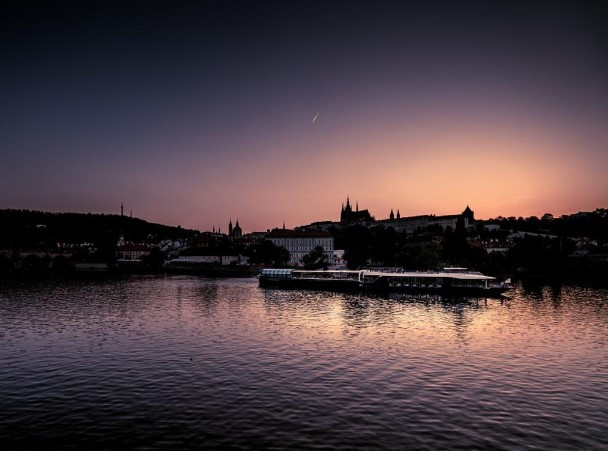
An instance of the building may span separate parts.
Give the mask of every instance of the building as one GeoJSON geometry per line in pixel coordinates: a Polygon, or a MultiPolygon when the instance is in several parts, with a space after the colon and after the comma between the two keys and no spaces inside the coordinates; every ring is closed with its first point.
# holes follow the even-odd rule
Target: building
{"type": "Polygon", "coordinates": [[[146,244],[122,243],[117,246],[116,253],[116,258],[124,260],[141,260],[142,257],[150,254],[152,248],[146,244]]]}
{"type": "Polygon", "coordinates": [[[318,230],[327,231],[333,227],[338,227],[340,223],[336,223],[331,221],[317,221],[319,222],[314,222],[310,224],[296,227],[296,230],[318,230]]]}
{"type": "Polygon", "coordinates": [[[174,268],[182,268],[206,266],[228,266],[246,262],[244,257],[236,253],[209,253],[209,255],[185,255],[179,256],[167,262],[166,266],[174,268]]]}
{"type": "Polygon", "coordinates": [[[269,230],[265,232],[257,232],[255,231],[247,234],[242,237],[252,243],[258,243],[264,240],[269,230]]]}
{"type": "Polygon", "coordinates": [[[217,239],[210,234],[212,233],[206,232],[198,234],[194,237],[191,242],[191,246],[197,248],[207,248],[211,247],[216,243],[217,239]]]}
{"type": "Polygon", "coordinates": [[[332,235],[326,232],[319,230],[302,230],[280,229],[276,228],[266,234],[266,239],[270,241],[277,246],[285,247],[290,252],[290,265],[299,266],[303,257],[308,254],[318,246],[322,246],[329,262],[334,254],[334,240],[332,235]]]}
{"type": "MultiPolygon", "coordinates": [[[[115,255],[118,260],[140,260],[143,257],[151,254],[152,247],[144,243],[134,243],[125,241],[124,234],[121,227],[120,235],[117,244],[115,255]]],[[[123,225],[124,211],[124,206],[121,202],[121,226],[123,225]]]]}
{"type": "Polygon", "coordinates": [[[503,254],[509,251],[512,246],[512,242],[507,242],[506,240],[498,239],[488,239],[484,240],[478,240],[470,241],[469,244],[473,247],[478,247],[483,249],[489,254],[497,252],[503,254]]]}
{"type": "Polygon", "coordinates": [[[228,234],[229,238],[234,239],[240,239],[243,235],[243,233],[241,227],[240,227],[238,219],[237,220],[235,226],[233,227],[231,219],[230,218],[228,229],[228,234]]]}
{"type": "Polygon", "coordinates": [[[460,226],[466,229],[472,226],[475,221],[474,216],[474,212],[467,206],[461,214],[437,216],[435,215],[423,215],[407,217],[400,217],[399,210],[396,218],[391,209],[391,215],[389,215],[389,219],[377,221],[374,225],[382,225],[393,228],[397,231],[402,233],[411,234],[430,226],[438,226],[444,229],[450,228],[454,230],[460,226]]]}
{"type": "Polygon", "coordinates": [[[484,229],[487,231],[500,231],[501,229],[501,228],[500,224],[492,223],[487,223],[485,224],[484,225],[484,229]]]}
{"type": "Polygon", "coordinates": [[[167,266],[171,267],[204,266],[224,266],[241,264],[246,264],[246,258],[230,247],[219,245],[197,248],[193,247],[183,250],[180,255],[167,262],[167,266]]]}
{"type": "Polygon", "coordinates": [[[406,217],[402,217],[399,210],[395,214],[392,208],[387,219],[381,220],[377,220],[371,215],[367,209],[363,210],[359,210],[357,202],[354,211],[351,205],[348,196],[346,204],[342,204],[339,222],[325,221],[321,221],[298,227],[297,230],[317,230],[328,231],[331,227],[342,228],[354,225],[360,225],[366,227],[373,227],[381,225],[394,228],[397,232],[409,234],[413,234],[419,231],[423,231],[430,226],[439,226],[444,230],[449,227],[454,230],[459,227],[466,229],[473,226],[475,222],[474,213],[468,205],[463,212],[459,214],[438,216],[433,214],[406,217]]]}
{"type": "Polygon", "coordinates": [[[358,202],[356,203],[356,207],[354,211],[350,203],[348,195],[347,197],[346,206],[343,203],[340,216],[340,224],[364,223],[371,222],[375,221],[367,209],[359,211],[358,206],[358,202]]]}
{"type": "Polygon", "coordinates": [[[347,263],[344,257],[345,250],[343,249],[335,249],[331,261],[330,259],[330,264],[335,268],[345,268],[347,263]]]}

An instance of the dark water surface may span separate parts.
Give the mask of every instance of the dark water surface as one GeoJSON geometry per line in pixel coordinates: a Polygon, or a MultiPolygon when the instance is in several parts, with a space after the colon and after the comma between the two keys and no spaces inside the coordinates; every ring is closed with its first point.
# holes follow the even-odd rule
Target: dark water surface
{"type": "Polygon", "coordinates": [[[517,286],[509,300],[469,300],[447,303],[437,297],[419,296],[374,297],[329,293],[259,289],[256,279],[206,279],[186,277],[171,277],[89,282],[53,282],[0,286],[0,443],[3,449],[66,448],[194,449],[227,446],[233,448],[397,448],[604,449],[608,448],[608,291],[568,287],[527,291],[517,286]]]}

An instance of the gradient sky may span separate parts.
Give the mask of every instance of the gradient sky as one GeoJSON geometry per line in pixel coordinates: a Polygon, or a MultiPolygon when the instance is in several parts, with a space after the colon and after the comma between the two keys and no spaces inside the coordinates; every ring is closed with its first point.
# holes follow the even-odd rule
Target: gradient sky
{"type": "Polygon", "coordinates": [[[608,9],[599,2],[422,2],[418,5],[376,2],[226,2],[16,2],[0,6],[0,208],[23,208],[55,211],[118,212],[121,201],[137,218],[206,230],[238,217],[245,231],[262,230],[286,223],[288,227],[319,220],[336,219],[347,194],[380,220],[393,208],[403,215],[458,213],[468,204],[479,218],[571,213],[608,206],[608,9]]]}

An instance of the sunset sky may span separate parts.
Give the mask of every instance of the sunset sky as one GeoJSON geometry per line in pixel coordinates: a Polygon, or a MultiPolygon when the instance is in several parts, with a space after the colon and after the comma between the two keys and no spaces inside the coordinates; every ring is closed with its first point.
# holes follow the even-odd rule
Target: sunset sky
{"type": "Polygon", "coordinates": [[[119,211],[121,201],[133,215],[151,221],[201,229],[222,226],[237,218],[246,232],[286,224],[290,227],[319,220],[336,220],[347,194],[379,219],[398,209],[402,215],[459,213],[469,204],[477,218],[573,213],[608,206],[608,9],[599,2],[422,2],[417,6],[373,1],[215,2],[15,2],[0,7],[0,208],[111,213],[119,211]]]}

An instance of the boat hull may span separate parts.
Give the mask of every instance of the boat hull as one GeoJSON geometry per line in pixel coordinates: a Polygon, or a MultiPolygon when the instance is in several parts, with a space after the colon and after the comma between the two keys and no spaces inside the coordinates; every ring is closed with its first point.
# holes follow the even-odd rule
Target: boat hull
{"type": "Polygon", "coordinates": [[[339,291],[356,292],[360,291],[360,285],[358,281],[346,280],[340,280],[304,279],[282,279],[276,280],[261,278],[260,277],[259,282],[260,287],[266,288],[289,289],[314,290],[339,291]]]}
{"type": "Polygon", "coordinates": [[[411,293],[427,293],[448,296],[499,297],[508,289],[505,287],[457,287],[453,286],[425,287],[420,286],[416,287],[392,286],[385,284],[363,284],[357,281],[349,280],[315,279],[283,279],[275,280],[260,277],[259,282],[260,287],[265,288],[306,290],[352,292],[359,292],[382,293],[392,292],[411,293]]]}
{"type": "Polygon", "coordinates": [[[369,292],[388,292],[411,293],[423,293],[436,294],[446,296],[467,296],[480,297],[499,297],[508,289],[501,287],[490,287],[486,288],[480,287],[447,287],[443,286],[439,287],[404,287],[378,286],[370,285],[368,286],[362,286],[362,290],[369,292]]]}

